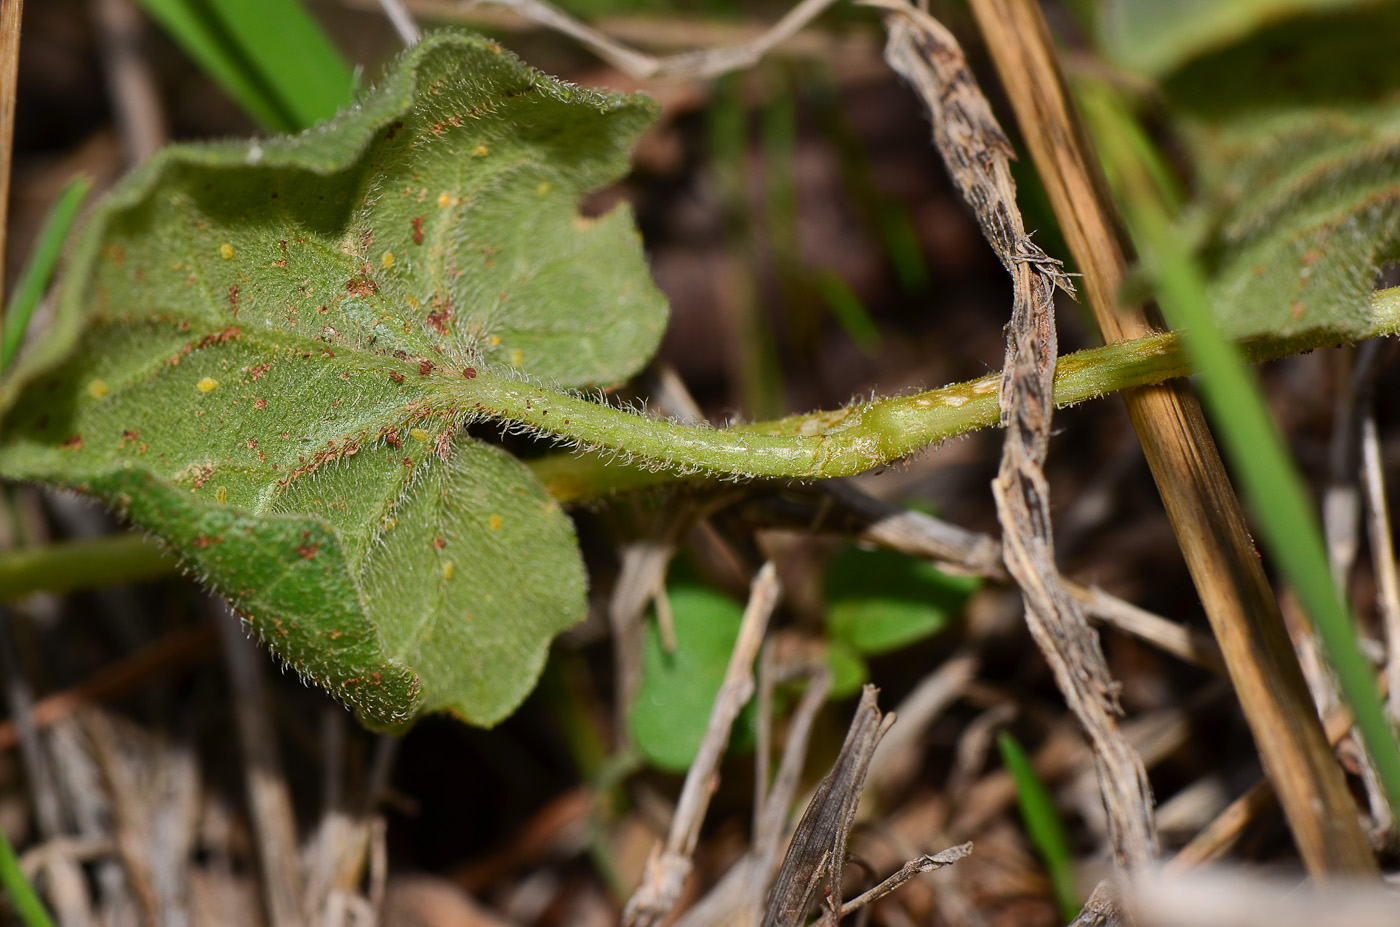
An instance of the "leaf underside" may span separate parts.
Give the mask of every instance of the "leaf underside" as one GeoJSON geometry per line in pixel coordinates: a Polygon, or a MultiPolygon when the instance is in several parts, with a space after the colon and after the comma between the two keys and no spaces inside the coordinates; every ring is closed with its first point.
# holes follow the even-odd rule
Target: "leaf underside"
{"type": "Polygon", "coordinates": [[[1274,25],[1227,49],[1188,64],[1166,81],[1167,94],[1184,118],[1202,189],[1200,206],[1210,222],[1209,254],[1215,262],[1211,294],[1223,330],[1232,336],[1291,335],[1319,329],[1354,337],[1371,328],[1371,298],[1378,269],[1400,254],[1400,61],[1393,52],[1393,38],[1400,29],[1400,9],[1392,5],[1340,15],[1305,17],[1274,25]]]}
{"type": "Polygon", "coordinates": [[[645,98],[580,90],[541,75],[484,39],[446,31],[426,37],[358,106],[299,136],[165,150],[132,174],[94,214],[72,253],[54,327],[5,383],[6,420],[0,474],[65,485],[100,497],[167,542],[208,585],[231,600],[255,632],[293,668],[351,704],[369,724],[392,727],[423,711],[448,710],[475,724],[492,724],[509,714],[535,684],[551,637],[584,616],[586,582],[571,523],[524,466],[503,450],[467,436],[463,386],[479,368],[513,372],[563,388],[625,380],[651,357],[664,327],[667,307],[651,282],[627,211],[586,219],[576,212],[580,197],[625,173],[629,147],[654,114],[645,98]]]}

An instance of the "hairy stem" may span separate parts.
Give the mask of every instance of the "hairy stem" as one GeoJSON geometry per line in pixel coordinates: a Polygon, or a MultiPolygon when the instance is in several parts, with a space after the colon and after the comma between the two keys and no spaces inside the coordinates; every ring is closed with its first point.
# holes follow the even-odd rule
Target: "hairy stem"
{"type": "MultiPolygon", "coordinates": [[[[569,503],[673,481],[690,475],[814,479],[848,476],[895,462],[924,447],[998,422],[997,374],[911,395],[884,398],[839,409],[726,428],[690,426],[649,418],[483,370],[462,395],[478,413],[492,419],[521,423],[530,431],[574,442],[597,455],[556,454],[529,462],[554,497],[569,503]]],[[[1123,390],[1157,383],[1191,373],[1174,332],[1072,353],[1058,360],[1054,399],[1060,408],[1123,390]]],[[[1258,362],[1400,331],[1400,287],[1377,292],[1372,301],[1372,327],[1352,338],[1321,330],[1283,338],[1255,338],[1240,346],[1249,361],[1258,362]]]]}

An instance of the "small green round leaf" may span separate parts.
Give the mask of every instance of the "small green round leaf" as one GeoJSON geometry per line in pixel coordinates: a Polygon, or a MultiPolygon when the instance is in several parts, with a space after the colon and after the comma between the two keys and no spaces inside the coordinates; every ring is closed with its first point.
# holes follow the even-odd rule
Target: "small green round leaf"
{"type": "Polygon", "coordinates": [[[892,651],[940,632],[980,585],[980,578],[949,575],[923,561],[886,550],[869,551],[851,546],[840,551],[828,565],[825,582],[828,632],[833,640],[845,642],[857,653],[872,655],[892,651]]]}
{"type": "MultiPolygon", "coordinates": [[[[648,626],[644,641],[642,679],[631,714],[632,734],[638,748],[651,765],[666,771],[683,772],[692,763],[705,731],[716,695],[722,683],[739,630],[743,612],[742,605],[722,594],[701,586],[677,585],[667,590],[675,621],[676,649],[671,653],[664,652],[656,625],[648,626]]],[[[731,745],[740,750],[752,737],[752,711],[748,709],[740,715],[731,734],[731,745]]]]}

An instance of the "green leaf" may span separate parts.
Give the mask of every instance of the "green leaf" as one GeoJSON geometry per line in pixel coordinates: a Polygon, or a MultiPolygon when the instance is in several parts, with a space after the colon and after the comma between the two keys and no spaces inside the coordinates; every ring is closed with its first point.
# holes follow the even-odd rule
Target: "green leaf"
{"type": "MultiPolygon", "coordinates": [[[[638,748],[650,764],[665,771],[682,772],[693,762],[707,727],[714,701],[723,680],[740,628],[744,607],[726,596],[703,586],[679,584],[668,587],[668,596],[673,614],[676,650],[666,653],[654,623],[648,626],[644,640],[642,678],[631,713],[631,732],[638,748]]],[[[752,705],[741,713],[731,734],[731,749],[741,749],[752,728],[752,705]]]]}
{"type": "Polygon", "coordinates": [[[32,314],[47,289],[64,243],[92,186],[92,179],[86,175],[78,175],[65,184],[46,215],[30,255],[23,268],[3,317],[3,344],[0,348],[0,368],[8,367],[23,341],[32,314]]]}
{"type": "Polygon", "coordinates": [[[888,550],[865,550],[850,545],[839,552],[828,565],[825,578],[828,632],[833,640],[845,642],[857,653],[873,655],[895,650],[938,633],[960,611],[969,596],[980,586],[980,578],[945,574],[927,562],[888,550]]]}
{"type": "Polygon", "coordinates": [[[1306,17],[1265,28],[1241,44],[1193,62],[1176,73],[1165,87],[1183,122],[1202,190],[1193,221],[1205,220],[1211,272],[1210,295],[1221,328],[1229,336],[1284,335],[1327,329],[1352,337],[1369,328],[1376,269],[1400,253],[1400,60],[1394,55],[1393,36],[1400,33],[1400,7],[1390,6],[1328,17],[1306,17]]]}
{"type": "Polygon", "coordinates": [[[631,220],[623,208],[595,220],[577,216],[579,198],[625,172],[627,148],[654,113],[644,98],[582,91],[530,70],[491,42],[456,32],[425,38],[360,105],[310,133],[255,142],[168,148],[140,168],[97,210],[75,246],[51,335],[23,357],[3,386],[8,413],[0,463],[5,476],[48,481],[97,495],[170,544],[183,561],[248,616],[250,627],[297,671],[341,696],[374,724],[397,724],[421,710],[449,710],[476,724],[494,724],[534,687],[551,637],[583,617],[585,578],[571,524],[526,468],[503,451],[466,435],[471,381],[530,376],[567,388],[623,380],[651,356],[665,322],[665,304],[650,281],[631,220]]]}
{"type": "Polygon", "coordinates": [[[1101,8],[1097,19],[1100,41],[1106,53],[1118,66],[1152,76],[1161,76],[1200,54],[1231,44],[1266,24],[1302,12],[1332,10],[1364,4],[1372,0],[1169,0],[1100,0],[1101,8]]]}
{"type": "Polygon", "coordinates": [[[998,732],[997,742],[1003,762],[1015,786],[1018,804],[1029,835],[1046,866],[1063,923],[1073,922],[1080,909],[1081,903],[1076,885],[1073,859],[1066,830],[1048,788],[1035,771],[1030,759],[1020,745],[1008,732],[998,732]]]}

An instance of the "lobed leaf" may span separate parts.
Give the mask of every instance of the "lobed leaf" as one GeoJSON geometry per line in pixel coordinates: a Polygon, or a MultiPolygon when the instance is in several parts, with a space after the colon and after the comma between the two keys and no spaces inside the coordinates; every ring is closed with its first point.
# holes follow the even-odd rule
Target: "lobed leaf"
{"type": "Polygon", "coordinates": [[[535,684],[551,637],[583,617],[585,577],[570,521],[523,465],[502,450],[468,435],[470,382],[478,370],[574,387],[623,380],[649,359],[664,327],[666,304],[652,285],[626,210],[587,220],[576,213],[580,197],[625,172],[627,149],[654,112],[646,99],[576,89],[533,71],[487,40],[447,31],[427,37],[358,106],[297,137],[166,149],[131,175],[94,215],[74,249],[49,338],[21,360],[2,389],[7,412],[0,473],[93,492],[166,541],[214,589],[231,599],[256,633],[297,671],[345,699],[371,724],[396,725],[422,710],[449,710],[476,724],[492,724],[508,714],[535,684]]]}

